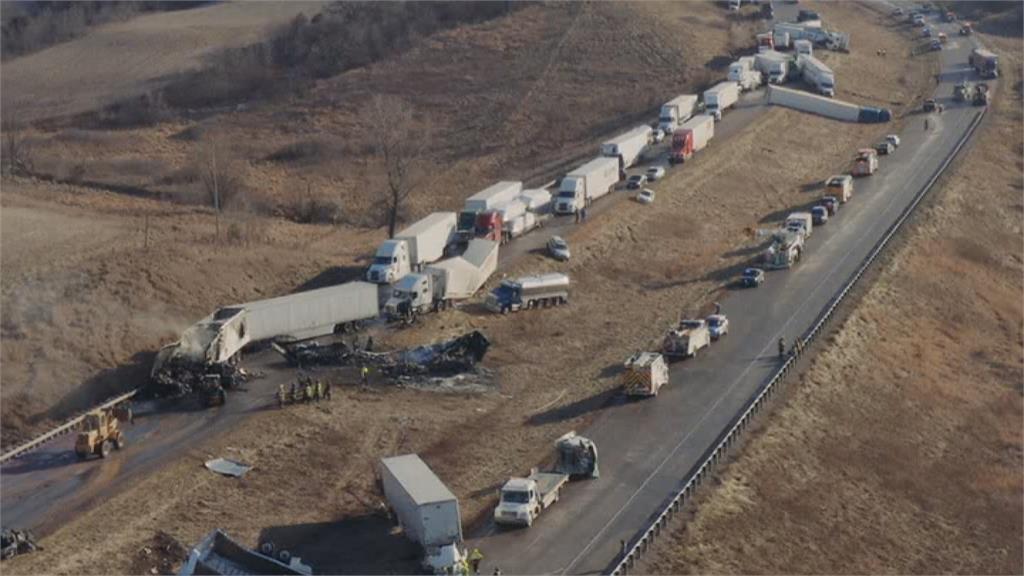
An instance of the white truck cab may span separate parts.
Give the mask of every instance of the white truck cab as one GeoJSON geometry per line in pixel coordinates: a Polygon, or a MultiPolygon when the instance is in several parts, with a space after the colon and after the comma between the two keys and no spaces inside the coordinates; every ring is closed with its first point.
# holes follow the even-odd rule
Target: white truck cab
{"type": "Polygon", "coordinates": [[[367,280],[374,283],[383,284],[389,284],[411,272],[408,245],[404,240],[390,239],[381,244],[376,253],[372,264],[367,273],[367,280]]]}

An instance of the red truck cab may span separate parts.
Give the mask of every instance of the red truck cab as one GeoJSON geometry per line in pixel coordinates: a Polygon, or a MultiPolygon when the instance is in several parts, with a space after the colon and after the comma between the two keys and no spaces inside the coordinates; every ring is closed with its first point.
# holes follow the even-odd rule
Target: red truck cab
{"type": "Polygon", "coordinates": [[[692,156],[694,152],[693,133],[689,128],[684,130],[678,130],[674,132],[671,144],[671,150],[669,159],[671,164],[681,163],[692,156]]]}
{"type": "Polygon", "coordinates": [[[475,230],[475,234],[476,238],[481,238],[497,242],[502,243],[503,239],[503,225],[501,213],[489,211],[478,213],[476,217],[475,230]]]}

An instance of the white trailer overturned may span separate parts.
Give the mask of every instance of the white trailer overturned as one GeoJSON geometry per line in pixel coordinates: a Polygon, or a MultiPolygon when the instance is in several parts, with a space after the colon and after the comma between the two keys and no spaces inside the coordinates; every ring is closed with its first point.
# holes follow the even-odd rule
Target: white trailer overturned
{"type": "Polygon", "coordinates": [[[768,103],[815,114],[842,121],[866,123],[882,123],[890,121],[892,112],[888,109],[862,106],[797,90],[774,86],[770,86],[768,90],[768,103]]]}

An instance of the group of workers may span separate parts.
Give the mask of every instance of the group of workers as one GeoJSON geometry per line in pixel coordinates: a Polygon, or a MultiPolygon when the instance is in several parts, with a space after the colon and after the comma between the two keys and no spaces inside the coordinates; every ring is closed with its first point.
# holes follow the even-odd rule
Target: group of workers
{"type": "Polygon", "coordinates": [[[279,385],[277,396],[279,407],[283,407],[286,403],[293,402],[297,403],[302,402],[306,403],[313,402],[318,402],[322,399],[331,400],[331,388],[329,383],[319,379],[315,380],[308,375],[303,374],[299,376],[298,381],[292,383],[288,391],[283,384],[279,385]]]}

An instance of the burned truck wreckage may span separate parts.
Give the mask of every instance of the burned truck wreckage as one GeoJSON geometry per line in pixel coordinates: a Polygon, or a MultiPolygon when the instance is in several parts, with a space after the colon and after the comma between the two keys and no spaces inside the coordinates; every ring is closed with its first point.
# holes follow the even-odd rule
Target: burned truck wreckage
{"type": "Polygon", "coordinates": [[[413,377],[448,377],[473,371],[486,354],[491,342],[479,331],[474,331],[459,337],[431,345],[401,350],[378,352],[365,350],[343,342],[324,344],[313,342],[299,344],[287,347],[274,344],[274,348],[285,357],[290,365],[302,368],[317,366],[372,366],[388,377],[398,379],[413,377]]]}

